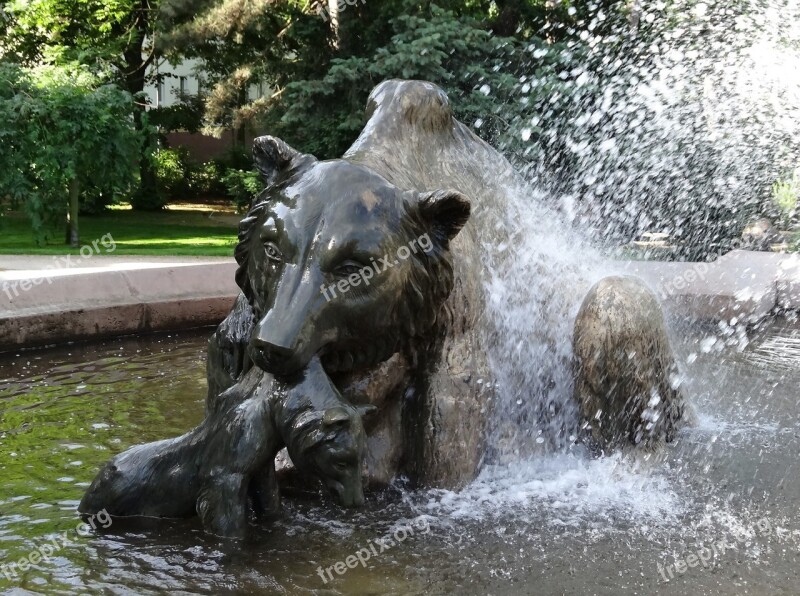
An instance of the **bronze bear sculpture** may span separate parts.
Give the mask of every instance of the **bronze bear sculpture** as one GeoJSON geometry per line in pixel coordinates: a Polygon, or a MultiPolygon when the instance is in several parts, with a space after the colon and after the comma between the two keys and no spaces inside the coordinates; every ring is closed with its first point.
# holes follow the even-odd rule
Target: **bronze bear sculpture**
{"type": "MultiPolygon", "coordinates": [[[[256,138],[253,158],[267,185],[240,224],[236,280],[242,291],[231,312],[209,340],[206,419],[197,429],[177,439],[136,447],[117,456],[93,482],[79,508],[88,514],[104,507],[113,515],[200,515],[208,532],[239,537],[245,530],[248,502],[258,511],[271,511],[278,501],[274,462],[277,448],[286,443],[294,467],[321,479],[345,505],[360,502],[362,462],[371,485],[383,486],[402,473],[420,485],[457,488],[472,480],[485,460],[490,412],[495,392],[488,349],[492,331],[486,332],[484,270],[499,264],[478,256],[488,234],[502,244],[503,230],[484,223],[487,212],[501,212],[509,189],[524,189],[524,184],[506,159],[454,118],[446,95],[433,84],[417,81],[386,81],[370,95],[366,128],[343,158],[321,162],[270,136],[256,138]],[[311,416],[308,426],[280,414],[301,403],[311,416]],[[365,434],[359,411],[377,407],[365,434]],[[141,479],[145,485],[122,494],[141,479]]],[[[676,419],[657,430],[671,433],[676,419]]],[[[663,334],[661,328],[641,332],[663,334]]],[[[679,401],[679,392],[665,397],[679,401]]]]}
{"type": "Polygon", "coordinates": [[[679,373],[670,345],[662,311],[655,295],[641,280],[628,276],[611,276],[602,279],[592,287],[584,300],[575,322],[573,343],[575,371],[575,397],[580,406],[586,435],[593,448],[605,451],[630,445],[652,448],[664,441],[671,441],[687,414],[679,373]]]}
{"type": "Polygon", "coordinates": [[[93,513],[104,509],[113,516],[189,517],[198,514],[207,532],[228,537],[244,537],[249,513],[248,501],[258,514],[272,514],[278,509],[279,497],[274,468],[275,455],[285,445],[298,469],[323,481],[342,506],[357,506],[363,504],[362,473],[365,439],[361,418],[372,406],[357,408],[344,401],[325,373],[318,359],[313,359],[299,377],[288,382],[279,381],[255,368],[220,398],[232,404],[217,416],[208,417],[197,427],[182,437],[136,446],[116,456],[98,474],[81,501],[79,512],[93,513]]]}

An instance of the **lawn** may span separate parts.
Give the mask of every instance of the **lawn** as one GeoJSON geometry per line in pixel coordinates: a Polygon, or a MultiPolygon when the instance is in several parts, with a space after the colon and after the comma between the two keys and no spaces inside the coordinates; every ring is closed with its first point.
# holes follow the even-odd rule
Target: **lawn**
{"type": "MultiPolygon", "coordinates": [[[[236,241],[238,216],[231,210],[210,206],[179,205],[163,211],[154,213],[136,212],[126,209],[115,209],[98,216],[81,216],[79,223],[82,244],[90,244],[110,233],[116,246],[113,255],[216,256],[232,256],[236,241]]],[[[65,244],[52,241],[45,246],[36,246],[28,221],[22,214],[10,213],[0,219],[0,254],[60,255],[65,254],[78,254],[78,249],[71,248],[65,244]]]]}

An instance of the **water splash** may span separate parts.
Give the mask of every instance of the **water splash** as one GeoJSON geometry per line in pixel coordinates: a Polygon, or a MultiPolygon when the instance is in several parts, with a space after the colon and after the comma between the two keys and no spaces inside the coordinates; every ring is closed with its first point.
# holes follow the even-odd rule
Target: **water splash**
{"type": "Polygon", "coordinates": [[[563,449],[574,441],[578,428],[577,406],[572,399],[572,328],[582,299],[592,283],[608,273],[599,253],[566,228],[561,218],[533,190],[509,188],[507,193],[508,201],[503,212],[485,214],[480,240],[484,247],[484,283],[486,290],[486,344],[495,381],[496,402],[490,424],[490,459],[497,460],[528,455],[543,448],[563,449]],[[496,230],[505,230],[505,236],[498,246],[493,236],[496,230]]]}
{"type": "MultiPolygon", "coordinates": [[[[518,159],[528,186],[507,188],[508,206],[501,212],[481,213],[480,239],[484,246],[484,285],[487,291],[486,344],[495,376],[497,401],[490,427],[488,465],[479,479],[460,494],[432,494],[430,507],[450,517],[487,515],[489,511],[522,509],[535,519],[554,502],[565,504],[571,524],[602,508],[629,519],[644,515],[674,521],[685,509],[699,505],[676,494],[675,471],[664,476],[613,460],[584,461],[575,443],[579,415],[572,396],[571,341],[575,315],[590,285],[617,269],[603,255],[647,230],[668,232],[680,257],[711,258],[725,251],[751,213],[770,213],[769,189],[777,179],[800,164],[800,1],[754,0],[731,7],[730,3],[681,1],[648,3],[638,14],[638,26],[614,30],[598,27],[582,41],[591,48],[583,64],[569,72],[574,91],[565,111],[540,105],[528,121],[516,123],[510,134],[524,145],[543,147],[540,152],[504,147],[506,154],[537,156],[526,163],[518,159]]],[[[731,359],[733,351],[743,352],[751,341],[744,323],[722,323],[686,347],[693,353],[680,361],[688,369],[706,341],[719,359],[731,359]]],[[[739,427],[736,412],[716,413],[712,425],[748,443],[771,424],[739,427]]],[[[683,441],[713,444],[709,415],[701,411],[699,427],[683,441]]],[[[524,102],[538,85],[534,65],[520,79],[518,100],[524,102]]],[[[729,503],[708,504],[711,518],[728,511],[729,503]]],[[[710,456],[703,451],[697,469],[709,470],[710,456]]],[[[793,353],[794,343],[782,343],[782,355],[793,353]]],[[[692,527],[682,534],[688,540],[697,533],[692,527]]],[[[717,519],[716,532],[726,525],[717,519]]]]}
{"type": "MultiPolygon", "coordinates": [[[[742,224],[755,212],[775,213],[769,197],[772,184],[800,164],[800,3],[795,0],[751,0],[743,2],[679,0],[672,2],[644,3],[633,19],[610,31],[602,26],[602,11],[596,11],[582,41],[567,45],[590,48],[584,63],[568,73],[572,94],[560,100],[558,110],[543,104],[531,119],[543,131],[528,141],[531,123],[523,123],[511,134],[529,145],[544,145],[537,159],[524,165],[529,179],[549,192],[550,199],[580,231],[605,244],[620,245],[647,230],[668,232],[678,244],[677,254],[692,258],[722,252],[740,232],[742,224]]],[[[519,101],[525,101],[535,79],[535,63],[519,87],[519,101]]]]}
{"type": "Polygon", "coordinates": [[[429,491],[425,508],[434,517],[449,520],[475,519],[479,520],[517,515],[524,518],[544,519],[547,525],[563,527],[577,527],[602,519],[609,521],[620,515],[629,519],[637,519],[642,523],[675,523],[683,512],[684,506],[682,499],[664,476],[652,473],[650,464],[617,454],[607,457],[593,460],[571,454],[556,454],[528,459],[501,466],[487,466],[468,488],[458,493],[447,491],[429,491]]]}

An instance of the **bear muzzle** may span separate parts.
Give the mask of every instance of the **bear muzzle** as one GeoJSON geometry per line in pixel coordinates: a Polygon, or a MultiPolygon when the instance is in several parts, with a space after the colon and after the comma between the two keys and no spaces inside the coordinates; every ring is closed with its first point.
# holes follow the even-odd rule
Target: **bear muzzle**
{"type": "Polygon", "coordinates": [[[258,368],[277,376],[287,376],[300,371],[308,364],[309,358],[304,358],[300,357],[297,351],[287,347],[266,342],[256,339],[251,343],[250,354],[251,358],[258,368]]]}

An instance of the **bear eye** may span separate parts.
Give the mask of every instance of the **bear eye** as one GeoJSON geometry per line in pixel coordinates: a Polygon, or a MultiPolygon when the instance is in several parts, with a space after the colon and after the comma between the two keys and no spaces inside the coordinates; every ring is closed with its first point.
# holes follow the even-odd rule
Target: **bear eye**
{"type": "Polygon", "coordinates": [[[281,262],[283,259],[283,255],[275,244],[271,242],[265,244],[266,255],[269,259],[276,262],[281,262]]]}
{"type": "Polygon", "coordinates": [[[364,267],[361,263],[355,262],[357,261],[348,260],[336,267],[335,272],[338,275],[345,277],[355,274],[359,273],[364,267]]]}

